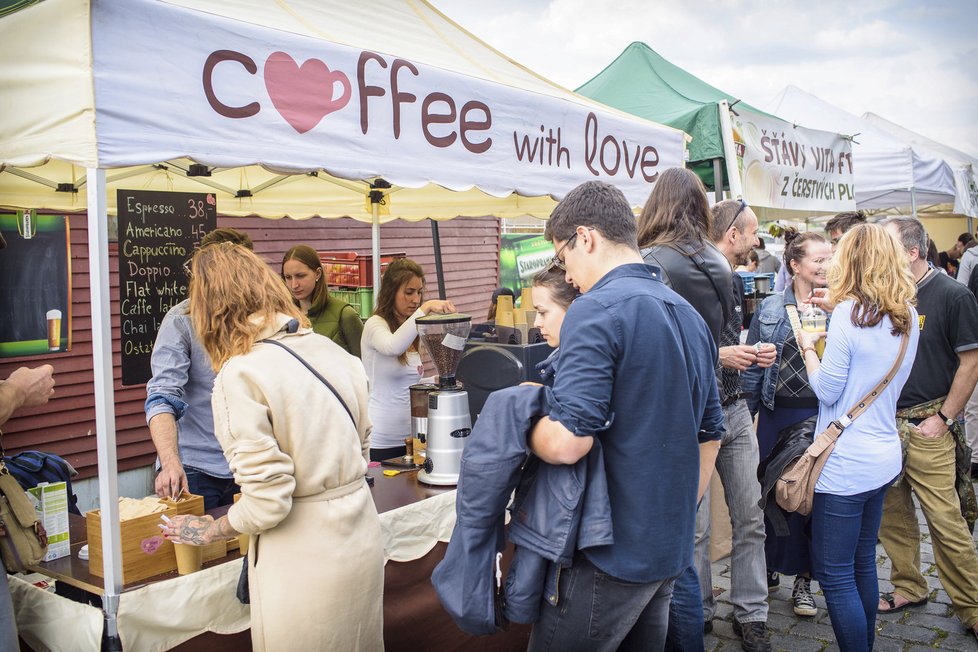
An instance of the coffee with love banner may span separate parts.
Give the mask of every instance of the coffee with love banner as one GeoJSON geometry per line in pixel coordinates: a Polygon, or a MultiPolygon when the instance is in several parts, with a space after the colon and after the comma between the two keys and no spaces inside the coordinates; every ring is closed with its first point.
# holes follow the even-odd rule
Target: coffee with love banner
{"type": "Polygon", "coordinates": [[[211,166],[232,167],[257,163],[287,172],[324,170],[336,177],[365,180],[379,175],[397,186],[418,187],[434,183],[456,191],[476,187],[491,195],[561,196],[584,180],[602,180],[620,187],[633,205],[642,205],[660,171],[683,164],[684,137],[681,132],[620,113],[554,85],[534,83],[552,91],[550,95],[486,80],[493,75],[470,76],[398,57],[397,53],[365,50],[150,0],[106,0],[92,4],[99,164],[104,167],[135,165],[186,156],[211,166]]]}

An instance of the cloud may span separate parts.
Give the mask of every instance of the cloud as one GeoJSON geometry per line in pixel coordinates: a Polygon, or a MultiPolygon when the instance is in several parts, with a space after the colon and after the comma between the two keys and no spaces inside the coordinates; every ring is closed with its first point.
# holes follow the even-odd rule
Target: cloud
{"type": "Polygon", "coordinates": [[[753,103],[763,104],[788,84],[795,84],[852,113],[877,112],[912,130],[978,155],[978,128],[972,101],[978,96],[978,73],[974,35],[978,30],[978,16],[972,0],[956,0],[923,6],[910,0],[823,1],[797,0],[775,3],[752,0],[694,1],[682,3],[641,0],[501,0],[490,4],[460,0],[433,0],[437,7],[501,51],[549,79],[573,89],[603,70],[631,41],[643,41],[669,60],[713,85],[753,103]]]}

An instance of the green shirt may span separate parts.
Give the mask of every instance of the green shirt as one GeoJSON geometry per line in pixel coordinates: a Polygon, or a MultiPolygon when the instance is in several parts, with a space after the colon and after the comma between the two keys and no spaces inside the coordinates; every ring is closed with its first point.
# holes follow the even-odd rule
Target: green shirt
{"type": "Polygon", "coordinates": [[[363,323],[356,311],[351,305],[330,296],[323,311],[317,316],[309,315],[312,328],[315,332],[332,340],[351,354],[360,357],[361,353],[360,341],[363,329],[363,323]]]}

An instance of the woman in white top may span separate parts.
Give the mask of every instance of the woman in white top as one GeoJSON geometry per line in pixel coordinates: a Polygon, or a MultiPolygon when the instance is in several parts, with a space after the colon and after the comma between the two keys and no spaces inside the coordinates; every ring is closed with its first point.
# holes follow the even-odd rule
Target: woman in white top
{"type": "Polygon", "coordinates": [[[361,342],[361,355],[370,383],[370,393],[368,409],[373,428],[371,435],[370,456],[373,462],[406,455],[405,439],[410,436],[410,413],[409,386],[419,382],[423,374],[423,367],[418,348],[418,335],[415,320],[430,313],[446,314],[456,311],[451,301],[439,300],[423,301],[425,277],[422,268],[413,260],[404,258],[393,261],[384,273],[374,314],[365,322],[361,342]]]}
{"type": "Polygon", "coordinates": [[[895,421],[896,402],[913,366],[919,335],[918,317],[914,308],[915,286],[903,248],[884,228],[870,223],[852,228],[840,241],[829,271],[829,303],[835,306],[821,363],[813,346],[820,335],[803,331],[796,333],[805,361],[809,382],[820,402],[816,434],[851,409],[884,378],[897,359],[904,334],[910,341],[898,373],[872,404],[843,431],[817,482],[812,515],[812,567],[823,591],[836,637],[842,652],[873,650],[878,602],[876,544],[886,490],[901,470],[901,447],[895,421]]]}

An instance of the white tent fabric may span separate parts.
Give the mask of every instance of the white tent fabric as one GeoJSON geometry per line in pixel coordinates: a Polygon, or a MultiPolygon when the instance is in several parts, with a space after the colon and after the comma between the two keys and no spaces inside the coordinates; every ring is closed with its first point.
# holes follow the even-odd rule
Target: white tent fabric
{"type": "Polygon", "coordinates": [[[353,216],[374,224],[374,279],[379,280],[379,225],[382,217],[415,219],[464,215],[548,214],[553,202],[582,181],[597,179],[617,185],[635,207],[645,202],[658,171],[683,164],[686,136],[678,131],[605,107],[545,80],[497,52],[421,0],[376,0],[354,4],[337,0],[46,0],[0,18],[0,206],[88,211],[93,348],[100,501],[104,516],[106,633],[115,637],[121,585],[109,296],[107,211],[114,198],[112,187],[217,190],[218,212],[272,217],[353,216]],[[366,207],[367,189],[390,183],[393,187],[366,207]]]}
{"type": "MultiPolygon", "coordinates": [[[[394,186],[423,192],[420,203],[436,206],[422,216],[409,208],[406,218],[485,214],[486,199],[448,209],[444,189],[504,199],[502,209],[513,211],[509,196],[558,198],[585,179],[600,179],[619,186],[635,207],[644,203],[658,170],[683,164],[684,134],[609,108],[548,82],[498,53],[424,3],[413,0],[385,0],[368,3],[310,0],[274,3],[251,0],[198,0],[172,3],[155,0],[47,0],[3,19],[3,111],[0,115],[0,161],[21,178],[48,184],[44,202],[32,202],[33,208],[66,208],[73,169],[24,169],[56,159],[85,168],[127,168],[170,162],[168,180],[151,168],[129,179],[128,186],[162,184],[187,189],[175,179],[190,161],[245,177],[218,183],[220,210],[274,216],[350,215],[331,208],[366,188],[360,181],[382,177],[394,186]],[[267,182],[277,185],[289,174],[315,173],[322,178],[305,184],[313,193],[302,198],[300,184],[287,189],[301,198],[274,211],[279,196],[260,201],[267,182]],[[340,180],[334,187],[317,181],[340,180]]],[[[22,191],[0,187],[2,205],[26,205],[22,191]]],[[[406,194],[395,194],[386,207],[393,217],[400,216],[397,205],[406,194]]],[[[551,200],[526,207],[544,217],[551,200]]]]}
{"type": "Polygon", "coordinates": [[[916,149],[942,159],[952,168],[955,184],[954,213],[978,218],[978,158],[933,140],[890,121],[874,113],[868,112],[862,115],[862,119],[916,149]]]}
{"type": "Polygon", "coordinates": [[[785,119],[814,128],[831,131],[853,137],[853,162],[857,204],[860,208],[871,209],[923,206],[951,202],[955,198],[954,178],[950,167],[940,158],[906,144],[882,131],[868,122],[794,86],[787,86],[776,99],[763,108],[785,119]]]}

